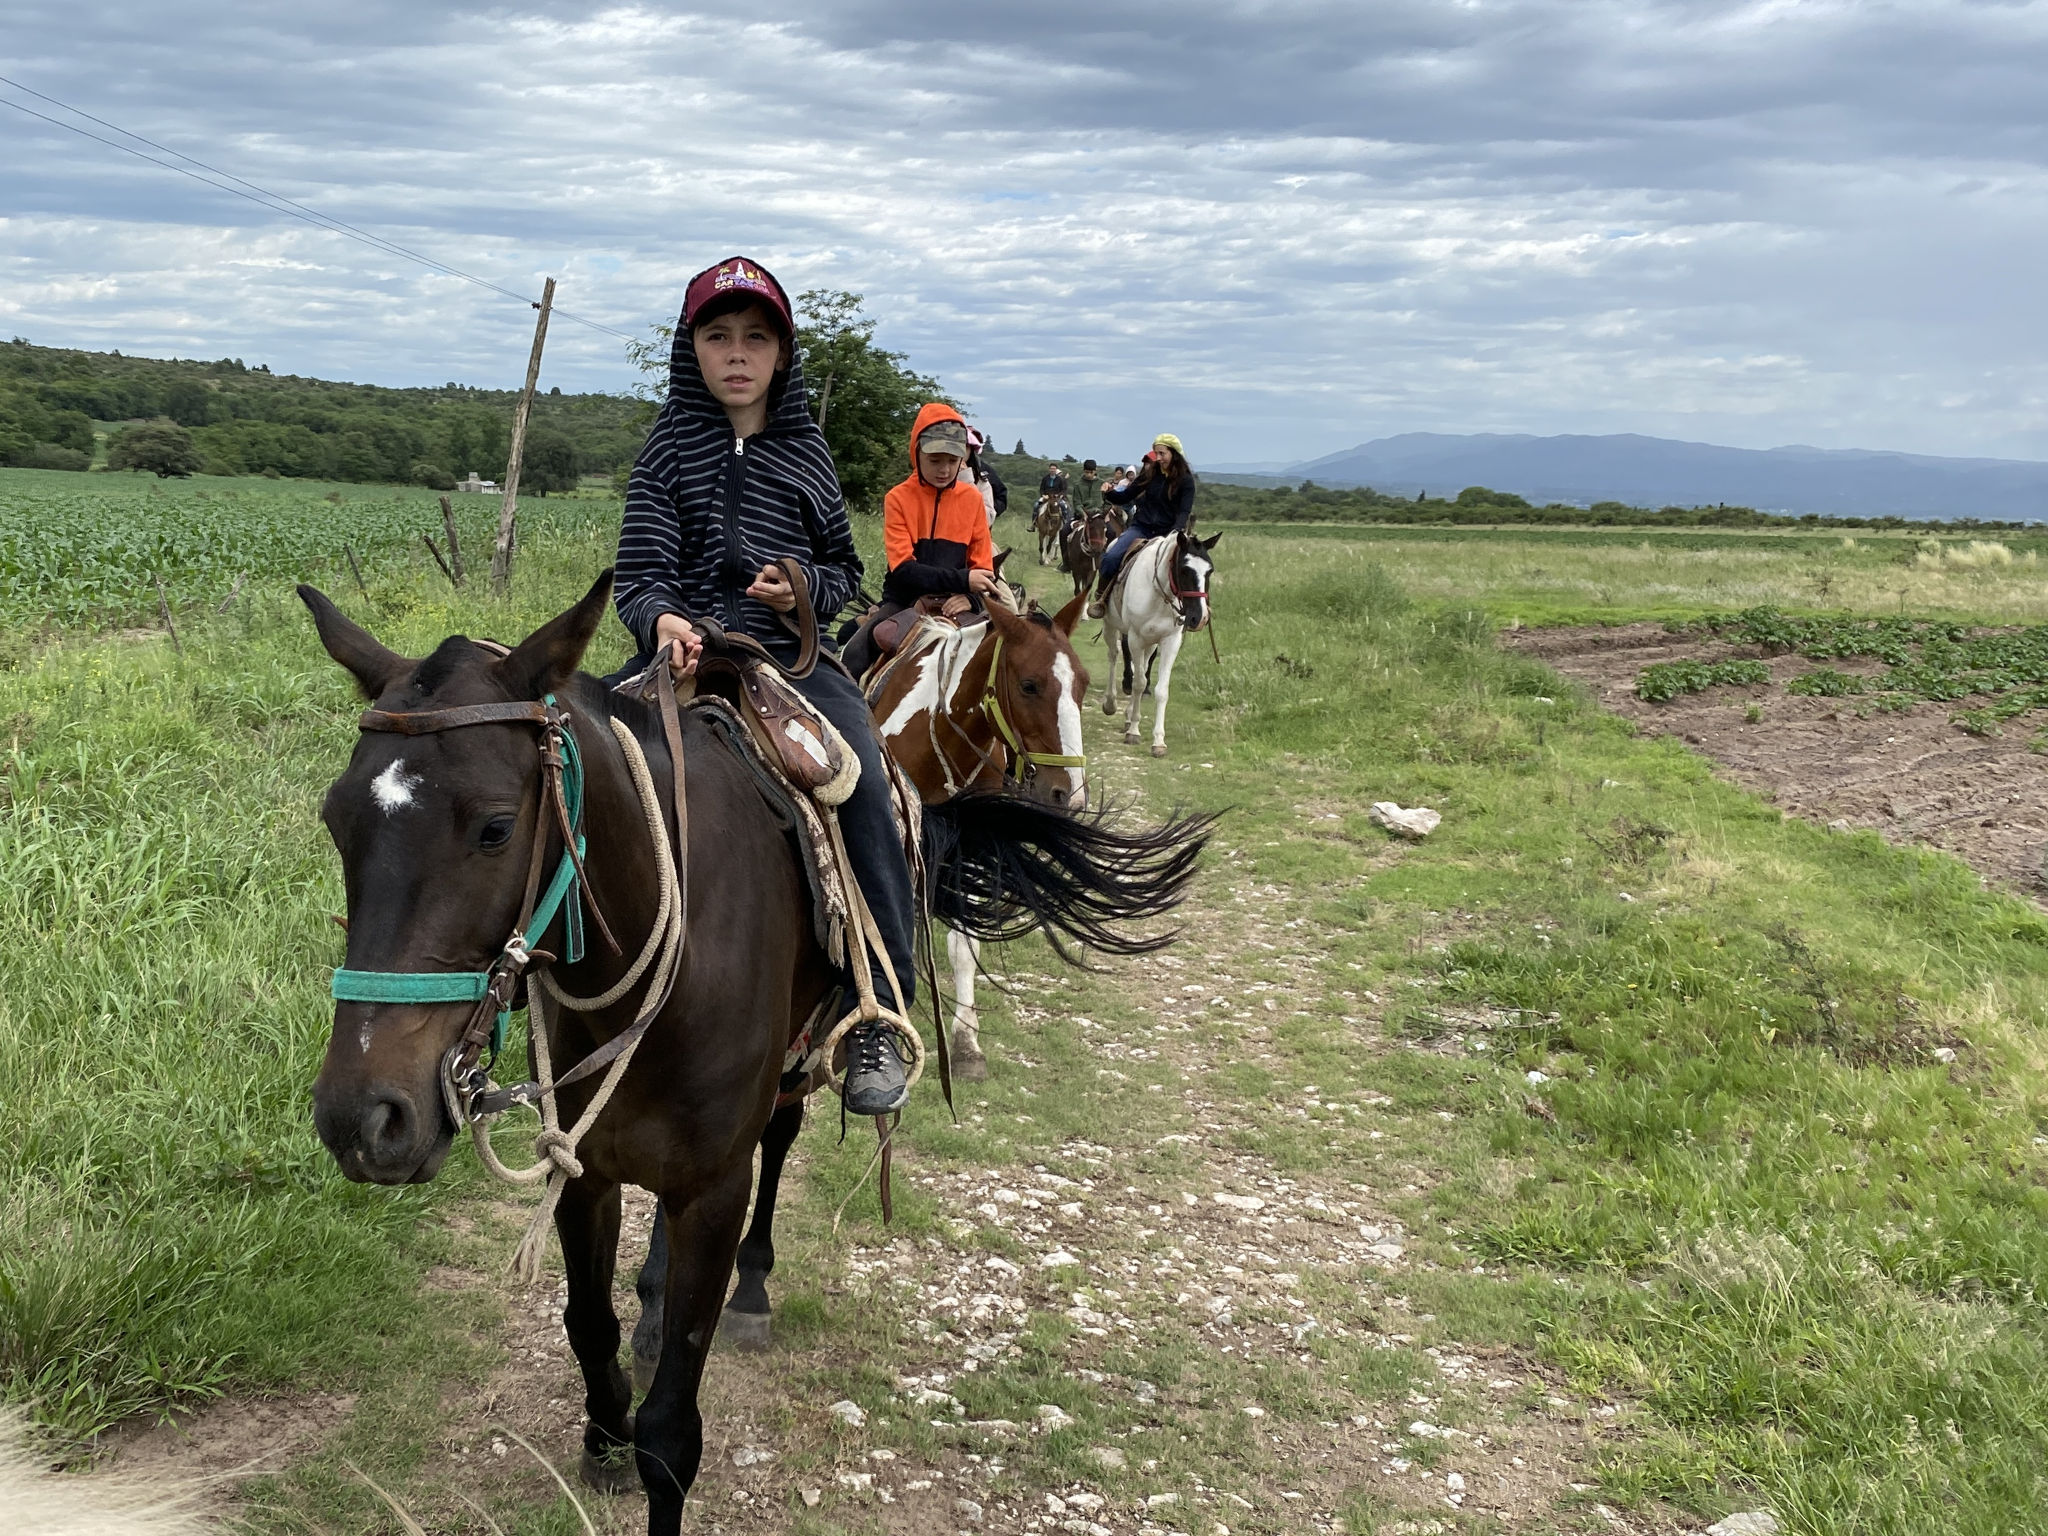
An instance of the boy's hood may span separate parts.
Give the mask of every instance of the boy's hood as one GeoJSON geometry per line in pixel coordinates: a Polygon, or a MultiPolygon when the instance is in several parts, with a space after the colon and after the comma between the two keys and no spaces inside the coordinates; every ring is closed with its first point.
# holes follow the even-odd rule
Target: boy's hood
{"type": "MultiPolygon", "coordinates": [[[[679,321],[672,348],[669,388],[663,409],[693,421],[713,425],[730,435],[728,418],[704,380],[691,336],[679,321]]],[[[789,366],[778,374],[770,388],[767,432],[778,433],[814,428],[803,378],[800,352],[792,339],[789,366]]]]}
{"type": "Polygon", "coordinates": [[[964,419],[955,408],[943,402],[927,402],[920,409],[911,428],[908,450],[913,477],[924,484],[916,445],[923,432],[935,423],[946,421],[960,422],[964,426],[964,419]]]}

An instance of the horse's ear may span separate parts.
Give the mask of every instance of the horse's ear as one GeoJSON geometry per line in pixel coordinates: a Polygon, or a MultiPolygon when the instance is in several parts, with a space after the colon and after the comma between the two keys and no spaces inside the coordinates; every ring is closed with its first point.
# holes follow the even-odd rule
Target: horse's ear
{"type": "Polygon", "coordinates": [[[1000,578],[1004,563],[1011,553],[1010,549],[1006,548],[997,552],[994,556],[991,569],[993,574],[1000,578]]]}
{"type": "Polygon", "coordinates": [[[606,612],[613,581],[613,570],[606,569],[576,606],[537,629],[495,665],[495,672],[515,699],[537,699],[560,688],[573,675],[606,612]]]}
{"type": "Polygon", "coordinates": [[[1212,551],[1220,541],[1222,534],[1220,532],[1206,540],[1195,540],[1204,551],[1212,551]]]}
{"type": "Polygon", "coordinates": [[[985,615],[994,627],[997,634],[1015,643],[1022,643],[1029,633],[1029,622],[1023,615],[997,602],[987,602],[984,607],[985,615]]]}
{"type": "Polygon", "coordinates": [[[347,618],[325,594],[303,583],[296,588],[299,596],[309,610],[327,654],[352,675],[365,698],[373,701],[413,667],[416,663],[393,652],[358,625],[347,618]]]}
{"type": "Polygon", "coordinates": [[[1060,635],[1070,638],[1080,619],[1088,598],[1087,591],[1075,595],[1053,618],[1053,626],[1060,635]]]}

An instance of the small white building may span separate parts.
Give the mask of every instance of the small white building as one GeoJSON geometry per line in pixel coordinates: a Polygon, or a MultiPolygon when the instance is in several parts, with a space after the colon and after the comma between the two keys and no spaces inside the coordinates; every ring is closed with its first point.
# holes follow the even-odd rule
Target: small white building
{"type": "Polygon", "coordinates": [[[458,492],[475,493],[496,493],[499,488],[495,482],[479,478],[480,477],[473,470],[463,479],[458,481],[455,487],[458,492]]]}

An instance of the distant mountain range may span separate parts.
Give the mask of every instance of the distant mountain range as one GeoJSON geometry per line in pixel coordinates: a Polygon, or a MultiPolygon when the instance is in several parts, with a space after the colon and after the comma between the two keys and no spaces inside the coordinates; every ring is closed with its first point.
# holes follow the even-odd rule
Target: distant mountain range
{"type": "Polygon", "coordinates": [[[1373,441],[1299,465],[1215,466],[1213,474],[1264,481],[1312,481],[1330,487],[1369,486],[1386,494],[1447,497],[1472,484],[1517,493],[1536,503],[1619,501],[1639,506],[1730,504],[1766,511],[1861,516],[1965,517],[2048,522],[2048,462],[1944,457],[1863,450],[1828,450],[1799,446],[1752,450],[1629,434],[1601,436],[1409,433],[1373,441]]]}

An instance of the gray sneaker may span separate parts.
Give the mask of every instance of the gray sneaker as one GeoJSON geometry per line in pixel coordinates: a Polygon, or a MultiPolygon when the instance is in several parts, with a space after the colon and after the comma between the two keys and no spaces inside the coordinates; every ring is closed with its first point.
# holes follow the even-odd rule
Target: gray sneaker
{"type": "Polygon", "coordinates": [[[902,1109],[909,1099],[904,1060],[896,1031],[880,1023],[856,1025],[846,1036],[847,1070],[844,1104],[849,1114],[868,1116],[888,1114],[902,1109]]]}

